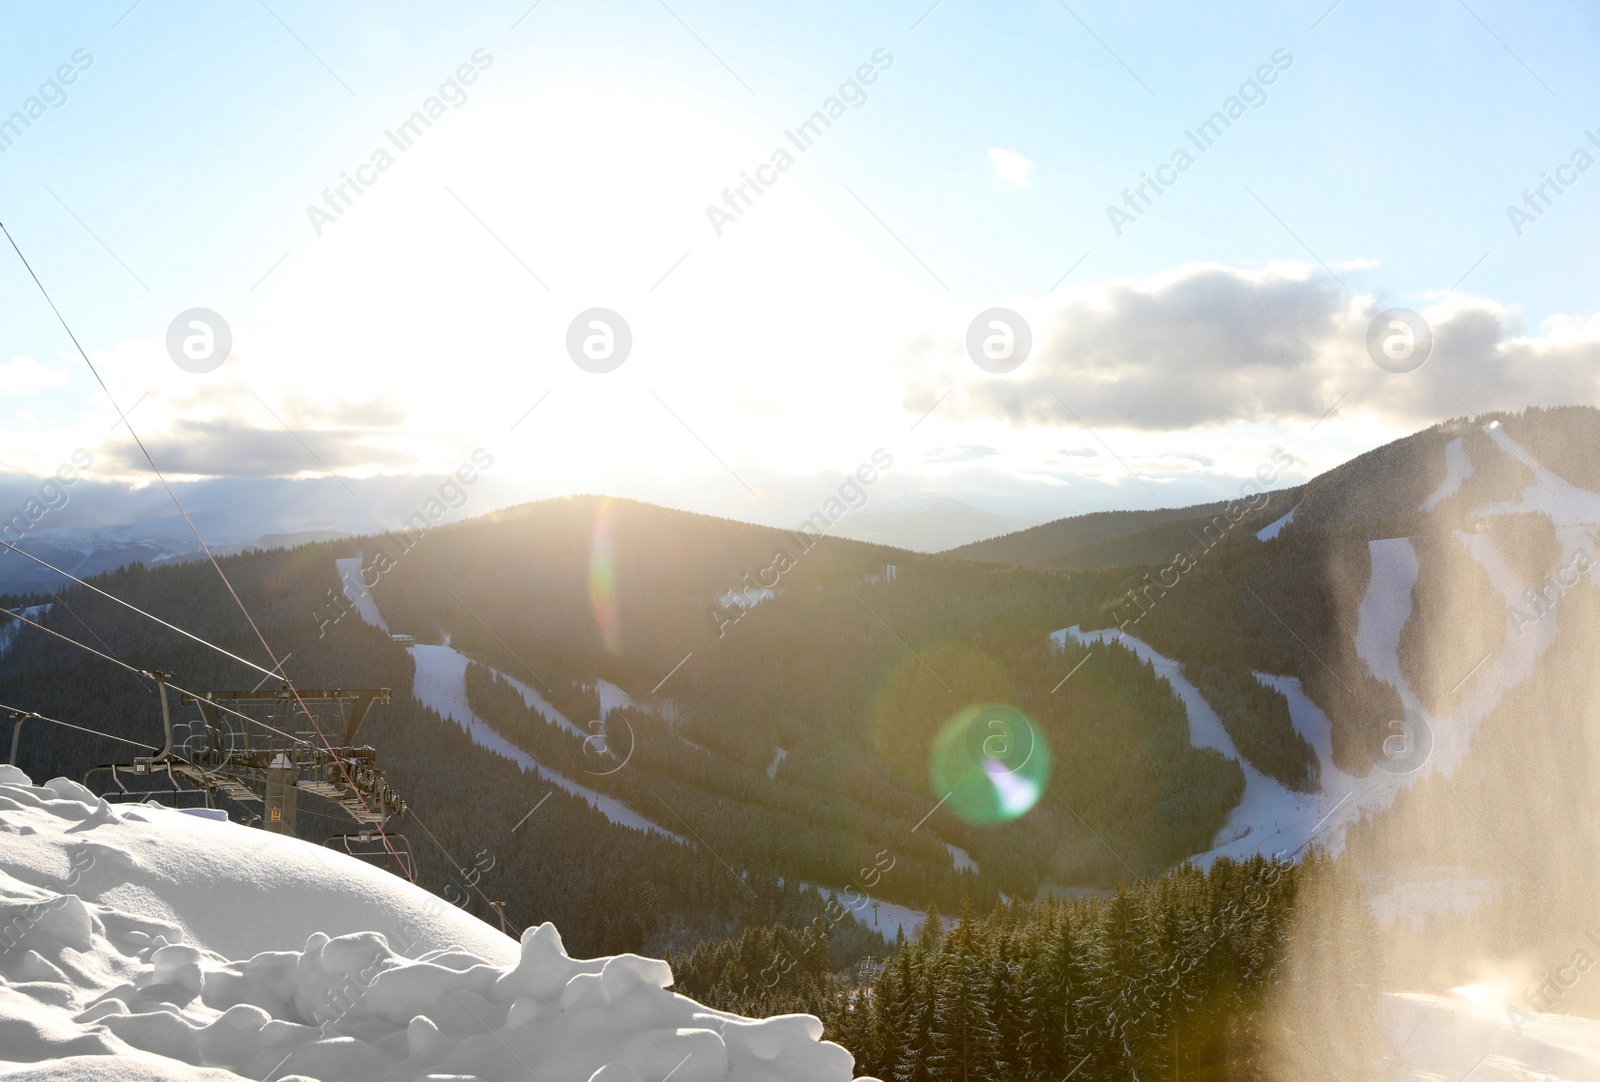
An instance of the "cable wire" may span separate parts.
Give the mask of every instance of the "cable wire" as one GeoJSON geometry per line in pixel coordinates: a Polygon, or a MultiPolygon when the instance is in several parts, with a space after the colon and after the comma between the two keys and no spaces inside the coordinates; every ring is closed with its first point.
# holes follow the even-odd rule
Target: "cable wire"
{"type": "MultiPolygon", "coordinates": [[[[154,674],[138,668],[71,638],[54,631],[14,611],[0,609],[0,613],[10,616],[26,624],[122,668],[141,678],[155,680],[154,674]]],[[[224,712],[256,725],[285,738],[308,747],[315,747],[310,741],[283,731],[238,711],[224,706],[217,700],[206,699],[212,705],[224,712]]],[[[204,699],[204,696],[184,688],[169,680],[164,680],[168,687],[196,699],[204,699]]]]}
{"type": "MultiPolygon", "coordinates": [[[[0,221],[0,228],[20,260],[53,311],[102,390],[110,401],[138,447],[226,587],[274,665],[281,670],[282,665],[212,551],[198,531],[189,515],[103,379],[53,300],[4,224],[0,221]]],[[[365,811],[372,812],[344,764],[333,752],[331,743],[285,673],[285,684],[321,739],[365,811]]],[[[394,848],[386,843],[386,847],[409,881],[414,881],[394,848]]]]}
{"type": "Polygon", "coordinates": [[[110,600],[152,620],[161,625],[195,642],[205,646],[268,677],[275,677],[280,675],[241,657],[212,642],[179,627],[122,599],[7,542],[0,540],[0,546],[37,563],[110,600]]]}

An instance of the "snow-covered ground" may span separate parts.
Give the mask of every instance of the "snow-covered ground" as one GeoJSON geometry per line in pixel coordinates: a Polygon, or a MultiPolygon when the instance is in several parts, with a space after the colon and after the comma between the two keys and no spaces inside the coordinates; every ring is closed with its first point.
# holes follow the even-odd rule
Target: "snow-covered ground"
{"type": "Polygon", "coordinates": [[[1446,475],[1439,485],[1418,507],[1419,512],[1431,512],[1437,505],[1456,493],[1473,472],[1473,465],[1464,447],[1464,436],[1450,440],[1445,449],[1446,467],[1446,475]]]}
{"type": "MultiPolygon", "coordinates": [[[[1435,770],[1448,776],[1467,754],[1473,734],[1510,689],[1529,677],[1537,660],[1555,638],[1559,613],[1524,626],[1522,635],[1508,634],[1505,645],[1474,668],[1464,663],[1462,700],[1445,718],[1427,711],[1400,667],[1399,643],[1412,614],[1412,592],[1420,571],[1417,552],[1409,537],[1369,541],[1371,574],[1357,612],[1354,647],[1374,677],[1396,689],[1411,724],[1425,726],[1431,749],[1425,761],[1409,774],[1376,770],[1364,778],[1343,773],[1333,764],[1329,719],[1305,695],[1296,679],[1257,673],[1257,678],[1287,696],[1292,723],[1315,749],[1321,766],[1321,790],[1312,794],[1296,794],[1243,761],[1216,715],[1182,673],[1182,667],[1139,640],[1111,629],[1085,633],[1075,626],[1051,635],[1060,644],[1069,636],[1084,645],[1116,639],[1154,666],[1184,702],[1195,747],[1211,747],[1240,762],[1246,778],[1246,791],[1209,852],[1195,859],[1204,866],[1220,855],[1297,853],[1312,835],[1336,851],[1342,842],[1342,826],[1364,811],[1388,805],[1400,789],[1435,770]]],[[[1479,518],[1533,511],[1550,514],[1569,562],[1600,521],[1600,495],[1578,488],[1546,469],[1495,423],[1483,429],[1499,447],[1531,471],[1536,479],[1515,498],[1476,509],[1479,518]]],[[[1490,534],[1457,532],[1453,535],[1484,570],[1507,605],[1507,629],[1513,628],[1510,606],[1523,604],[1525,588],[1490,534]]],[[[1455,492],[1473,470],[1459,439],[1445,446],[1447,477],[1422,506],[1428,510],[1455,492]]],[[[1405,911],[1429,893],[1426,884],[1396,884],[1396,907],[1405,911]]],[[[1589,576],[1591,586],[1600,585],[1599,565],[1589,576]]]]}
{"type": "Polygon", "coordinates": [[[1512,1019],[1502,1002],[1474,986],[1439,996],[1405,992],[1384,995],[1380,1014],[1395,1051],[1390,1053],[1389,1076],[1397,1082],[1589,1082],[1600,1077],[1600,1022],[1571,1016],[1537,1015],[1535,1020],[1512,1019]]]}
{"type": "Polygon", "coordinates": [[[980,870],[977,862],[973,860],[966,850],[945,842],[947,848],[951,855],[954,862],[954,866],[957,871],[965,869],[976,873],[980,870]]]}
{"type": "MultiPolygon", "coordinates": [[[[860,924],[881,934],[892,944],[899,932],[903,931],[908,940],[916,938],[925,922],[926,912],[906,906],[831,888],[812,883],[807,885],[818,891],[824,899],[837,901],[839,907],[852,914],[860,924]]],[[[954,918],[942,917],[942,923],[954,918]]]]}
{"type": "Polygon", "coordinates": [[[816,1018],[792,1015],[757,1021],[706,1008],[673,992],[667,963],[632,955],[584,960],[570,959],[550,923],[525,931],[520,944],[413,885],[352,858],[292,839],[150,805],[111,805],[64,778],[36,788],[19,770],[0,765],[0,1077],[32,1082],[413,1082],[645,1082],[848,1082],[850,1053],[824,1041],[816,1018]]]}
{"type": "Polygon", "coordinates": [[[1292,522],[1295,513],[1298,508],[1298,504],[1282,516],[1256,532],[1257,540],[1266,541],[1275,538],[1285,526],[1292,522]]]}
{"type": "MultiPolygon", "coordinates": [[[[26,625],[19,621],[0,614],[0,658],[4,658],[15,638],[26,625]]],[[[28,606],[13,610],[28,620],[39,622],[51,609],[52,605],[47,603],[34,606],[28,606]]]]}
{"type": "Polygon", "coordinates": [[[416,645],[408,649],[416,665],[414,695],[425,705],[461,725],[478,745],[514,762],[525,771],[536,771],[556,786],[587,801],[613,822],[626,827],[657,833],[687,845],[686,839],[652,821],[621,802],[543,767],[527,752],[513,744],[472,711],[467,701],[466,672],[470,659],[447,645],[416,645]]]}
{"type": "Polygon", "coordinates": [[[758,586],[752,586],[739,590],[727,590],[717,600],[722,608],[727,609],[737,607],[742,609],[750,608],[776,596],[776,591],[771,588],[758,586]]]}
{"type": "MultiPolygon", "coordinates": [[[[1154,666],[1157,675],[1168,681],[1186,708],[1193,746],[1211,748],[1240,763],[1245,779],[1245,792],[1214,840],[1214,848],[1193,858],[1201,867],[1208,867],[1220,856],[1242,858],[1253,854],[1295,856],[1313,835],[1336,846],[1335,827],[1320,835],[1316,834],[1332,813],[1365,803],[1350,784],[1354,780],[1332,768],[1331,760],[1324,764],[1323,788],[1316,793],[1298,794],[1260,772],[1240,755],[1214,710],[1184,675],[1180,664],[1162,655],[1142,641],[1113,629],[1085,633],[1075,626],[1052,634],[1058,644],[1069,636],[1084,645],[1117,641],[1154,666]]],[[[1298,705],[1291,697],[1291,717],[1313,743],[1326,740],[1327,719],[1301,694],[1298,705]]],[[[1369,795],[1394,788],[1380,783],[1369,795]]],[[[1298,682],[1283,678],[1298,693],[1298,682]]]]}
{"type": "MultiPolygon", "coordinates": [[[[585,800],[613,822],[625,827],[656,833],[688,845],[685,838],[657,824],[621,802],[552,771],[538,763],[534,757],[508,740],[470,709],[466,689],[466,674],[470,659],[448,645],[413,645],[406,648],[415,663],[414,695],[420,702],[463,727],[478,745],[517,764],[524,771],[534,771],[558,787],[585,800]]],[[[579,738],[588,737],[529,686],[501,673],[516,688],[530,707],[579,738]]],[[[348,565],[354,562],[358,576],[360,557],[337,561],[348,594],[357,605],[360,615],[370,623],[388,630],[373,598],[363,589],[358,602],[350,592],[348,565]]],[[[360,587],[359,576],[353,581],[360,587]]]]}
{"type": "Polygon", "coordinates": [[[603,679],[597,679],[596,684],[600,705],[600,714],[603,719],[616,709],[633,709],[648,713],[653,712],[648,705],[640,704],[619,686],[603,679]]]}
{"type": "Polygon", "coordinates": [[[512,676],[498,670],[492,670],[518,691],[527,706],[535,711],[548,722],[552,723],[580,740],[585,739],[588,735],[556,708],[535,689],[512,676]]]}
{"type": "Polygon", "coordinates": [[[352,603],[363,620],[388,632],[389,628],[370,593],[364,584],[361,576],[364,556],[360,554],[354,557],[334,560],[341,582],[344,595],[352,603]]]}
{"type": "Polygon", "coordinates": [[[1366,894],[1369,907],[1380,924],[1388,926],[1401,919],[1407,919],[1418,931],[1429,916],[1449,912],[1466,913],[1493,901],[1506,885],[1467,868],[1444,866],[1411,866],[1397,874],[1373,875],[1366,880],[1366,894]]]}

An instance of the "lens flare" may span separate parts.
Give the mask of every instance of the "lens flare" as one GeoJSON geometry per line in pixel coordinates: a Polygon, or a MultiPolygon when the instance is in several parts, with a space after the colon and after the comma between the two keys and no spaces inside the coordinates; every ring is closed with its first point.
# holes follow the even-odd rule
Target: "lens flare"
{"type": "Polygon", "coordinates": [[[617,606],[614,525],[611,501],[603,501],[597,509],[592,542],[588,586],[592,612],[606,649],[615,654],[620,653],[620,623],[617,606]]]}
{"type": "Polygon", "coordinates": [[[964,709],[943,727],[934,745],[929,774],[934,791],[954,814],[973,824],[995,824],[1015,820],[1030,811],[1044,793],[1049,774],[1049,749],[1040,731],[1021,711],[1009,706],[987,705],[964,709]]]}

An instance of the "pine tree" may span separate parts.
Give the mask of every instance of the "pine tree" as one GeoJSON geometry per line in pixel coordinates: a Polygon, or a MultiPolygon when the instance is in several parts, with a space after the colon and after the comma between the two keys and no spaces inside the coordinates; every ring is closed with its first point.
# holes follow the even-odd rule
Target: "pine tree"
{"type": "Polygon", "coordinates": [[[932,1049],[928,1062],[936,1082],[999,1082],[1000,1038],[991,1012],[986,967],[976,948],[970,915],[964,911],[961,923],[936,969],[932,1026],[932,1049]]]}

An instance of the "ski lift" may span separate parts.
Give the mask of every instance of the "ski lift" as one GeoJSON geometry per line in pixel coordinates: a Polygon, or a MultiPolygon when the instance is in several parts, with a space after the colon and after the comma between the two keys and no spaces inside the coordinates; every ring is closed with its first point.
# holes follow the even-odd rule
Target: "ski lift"
{"type": "Polygon", "coordinates": [[[323,846],[379,867],[385,867],[390,860],[398,859],[404,870],[405,877],[415,882],[416,869],[412,849],[405,834],[377,830],[332,835],[324,841],[323,846]]]}

